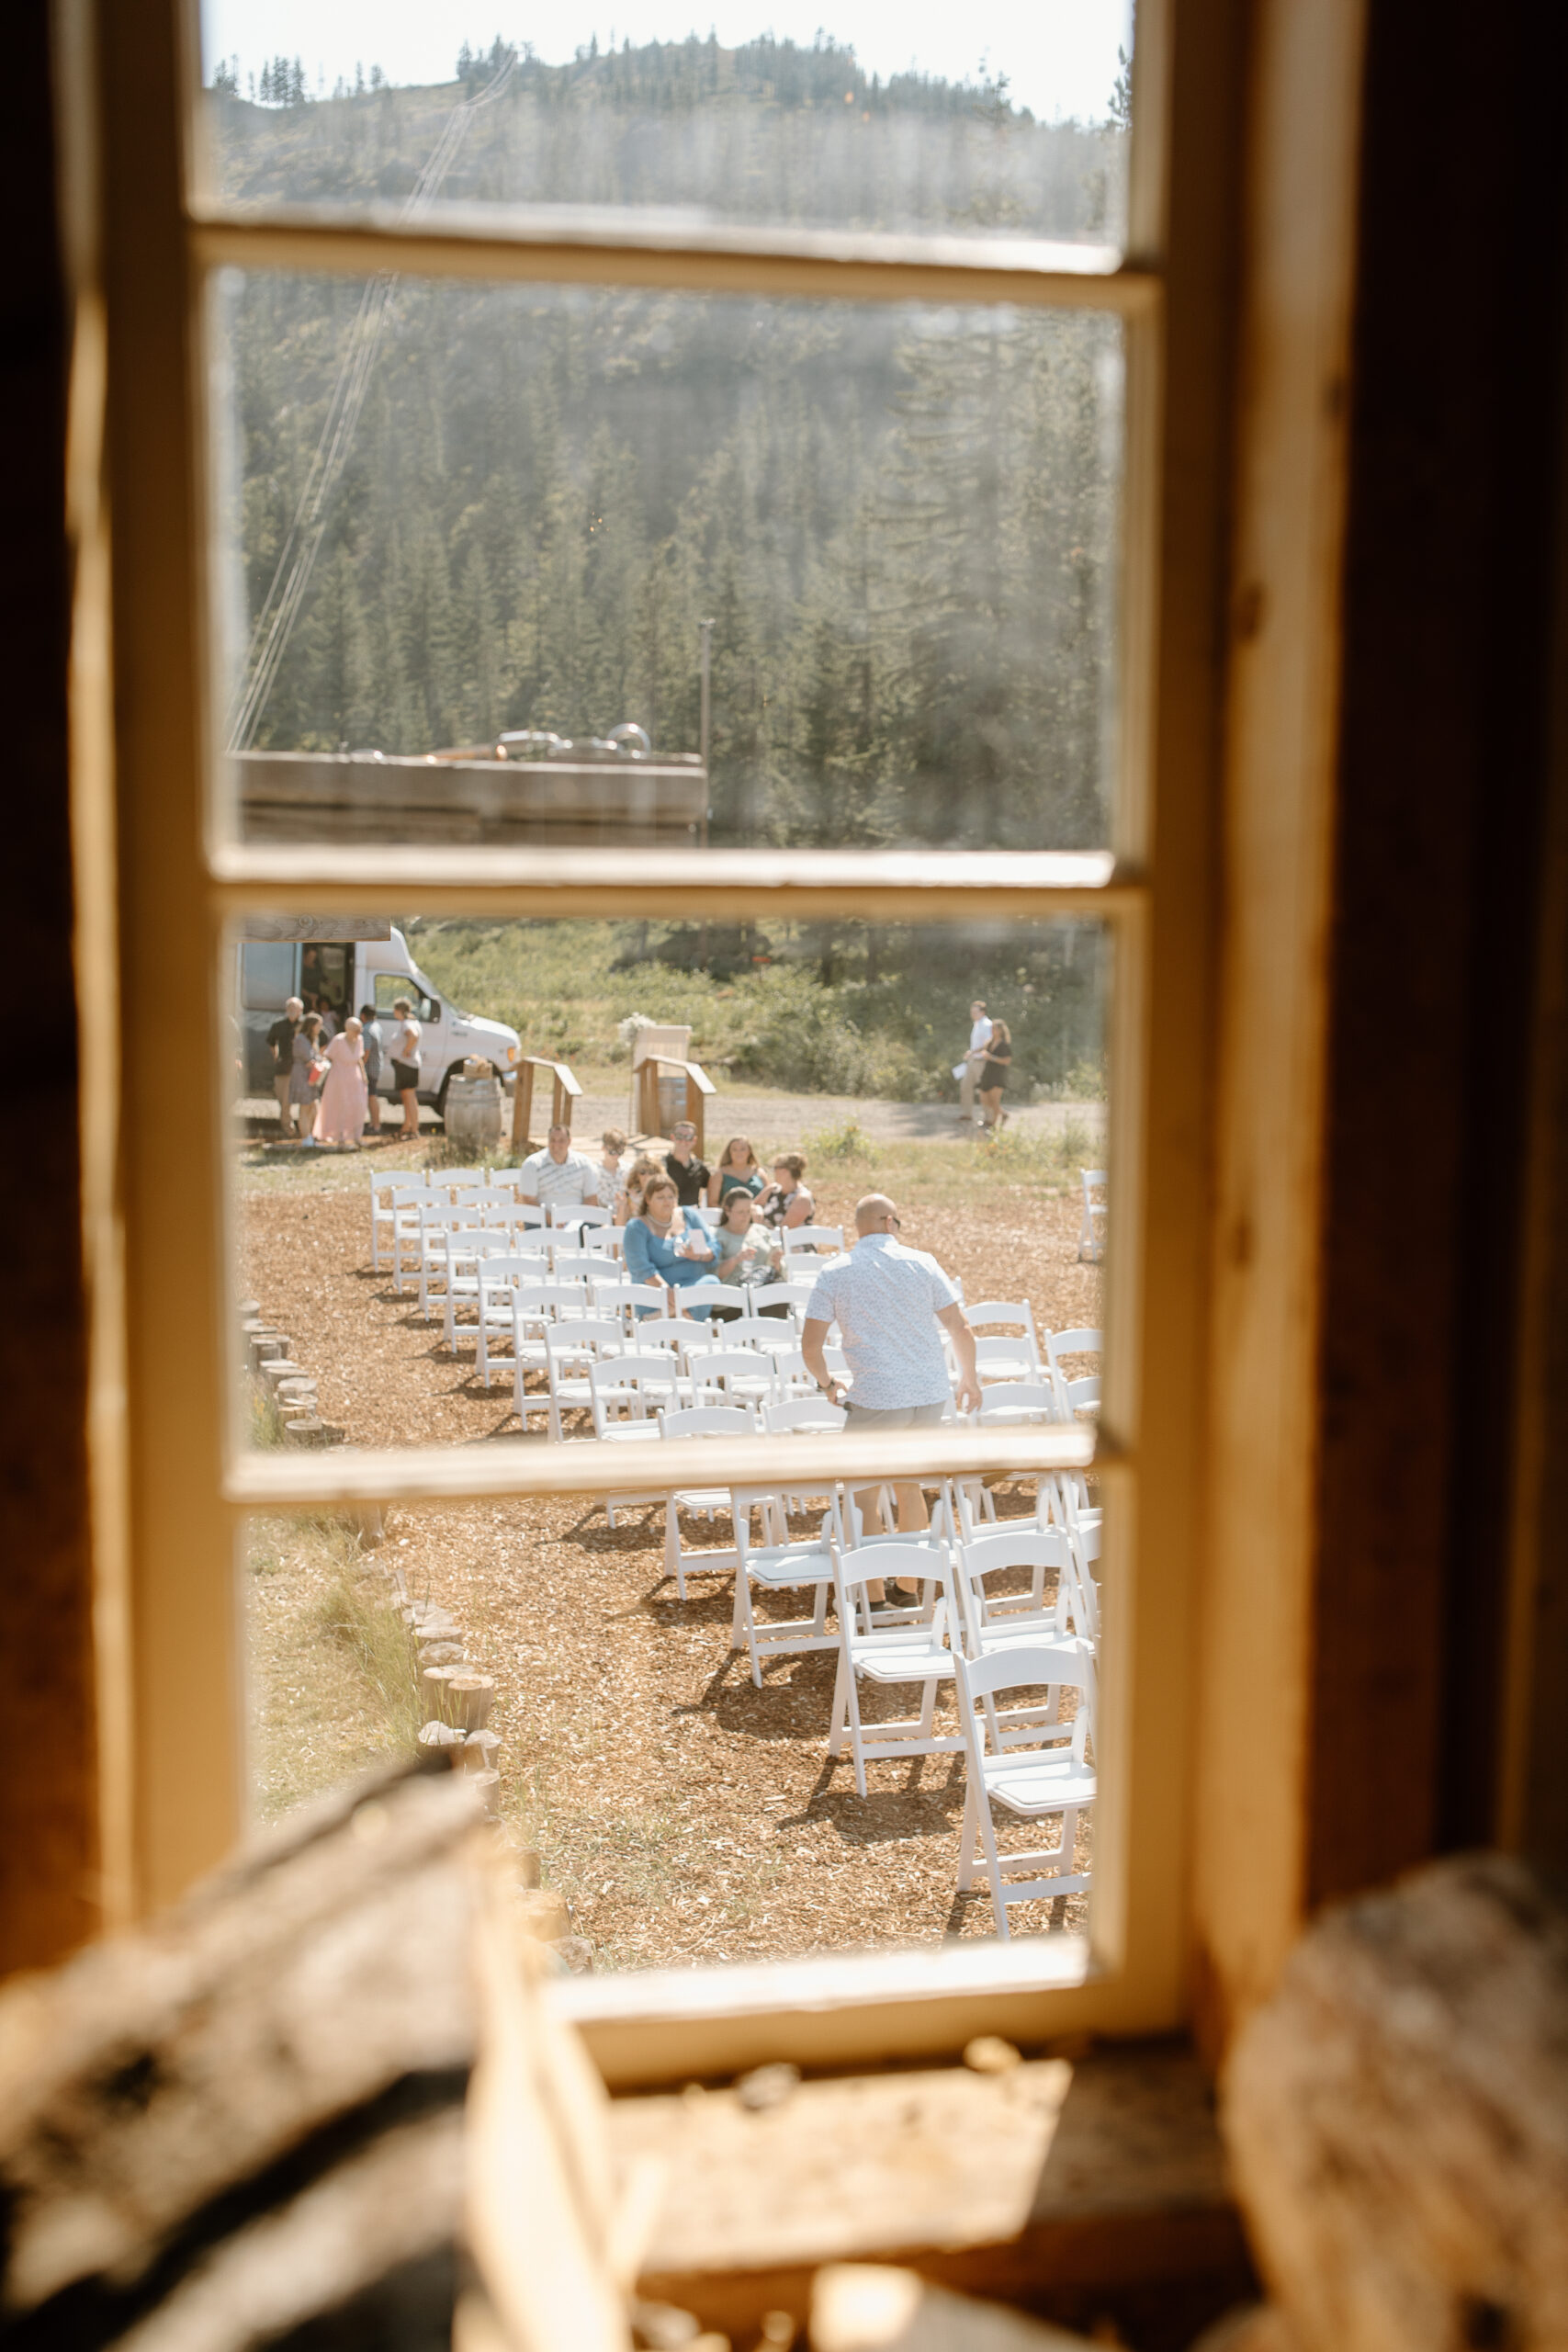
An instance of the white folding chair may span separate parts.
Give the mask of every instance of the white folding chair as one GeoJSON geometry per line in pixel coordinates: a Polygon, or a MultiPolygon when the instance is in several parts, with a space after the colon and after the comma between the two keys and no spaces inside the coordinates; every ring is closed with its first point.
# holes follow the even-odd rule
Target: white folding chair
{"type": "Polygon", "coordinates": [[[401,1295],[405,1274],[417,1275],[423,1254],[423,1222],[424,1211],[441,1206],[441,1200],[425,1183],[410,1183],[408,1187],[397,1186],[390,1236],[394,1288],[401,1295]]]}
{"type": "MultiPolygon", "coordinates": [[[[709,1283],[680,1291],[678,1295],[692,1302],[686,1311],[699,1305],[705,1311],[702,1320],[710,1321],[715,1308],[735,1308],[743,1316],[748,1312],[751,1293],[740,1286],[717,1283],[709,1283]]],[[[726,1328],[733,1331],[735,1325],[731,1322],[726,1328]]]]}
{"type": "Polygon", "coordinates": [[[594,1204],[555,1204],[549,1209],[549,1224],[553,1230],[581,1229],[585,1227],[596,1227],[610,1224],[612,1217],[612,1209],[594,1204]]]}
{"type": "MultiPolygon", "coordinates": [[[[821,1395],[816,1376],[807,1368],[803,1352],[799,1346],[775,1346],[772,1351],[775,1370],[777,1396],[782,1403],[802,1398],[809,1400],[821,1395]]],[[[829,1344],[823,1351],[829,1374],[842,1380],[848,1376],[847,1362],[841,1349],[829,1344]]]]}
{"type": "MultiPolygon", "coordinates": [[[[902,1546],[920,1555],[927,1565],[910,1571],[929,1579],[942,1577],[946,1547],[954,1538],[946,1479],[919,1480],[920,1485],[934,1487],[936,1499],[928,1528],[917,1536],[898,1532],[894,1523],[896,1506],[894,1481],[859,1483],[845,1490],[840,1510],[846,1547],[852,1552],[902,1546]],[[865,1524],[856,1498],[874,1484],[877,1513],[886,1523],[882,1527],[865,1524]]],[[[881,1575],[880,1568],[866,1573],[881,1575]]]]}
{"type": "Polygon", "coordinates": [[[612,1223],[587,1228],[583,1237],[586,1249],[603,1261],[619,1261],[624,1258],[625,1238],[624,1229],[612,1223]]]}
{"type": "MultiPolygon", "coordinates": [[[[547,1391],[545,1402],[551,1442],[565,1442],[564,1412],[572,1411],[592,1412],[592,1366],[616,1356],[625,1341],[621,1327],[615,1318],[580,1318],[547,1326],[542,1333],[547,1391]]],[[[524,1410],[540,1410],[541,1399],[527,1396],[524,1410]]]]}
{"type": "Polygon", "coordinates": [[[1073,1616],[1080,1633],[1098,1647],[1100,1624],[1100,1593],[1094,1571],[1101,1554],[1103,1511],[1080,1501],[1080,1482],[1072,1473],[1057,1474],[1055,1503],[1070,1546],[1076,1589],[1073,1616]]]}
{"type": "Polygon", "coordinates": [[[731,1508],[738,1555],[731,1636],[732,1647],[748,1649],[753,1684],[761,1688],[761,1662],[764,1657],[835,1647],[838,1636],[826,1629],[827,1599],[832,1585],[835,1544],[840,1534],[836,1494],[829,1494],[829,1515],[820,1535],[793,1542],[788,1536],[784,1499],[779,1487],[731,1489],[731,1508]],[[752,1603],[753,1587],[760,1593],[807,1589],[814,1594],[811,1615],[782,1621],[757,1618],[752,1603]],[[752,1542],[751,1515],[757,1512],[762,1541],[752,1542]]]}
{"type": "MultiPolygon", "coordinates": [[[[676,1359],[666,1353],[643,1357],[627,1353],[589,1365],[590,1398],[596,1442],[642,1450],[646,1459],[662,1439],[657,1414],[662,1407],[678,1403],[676,1359]]],[[[609,1527],[616,1527],[616,1510],[663,1503],[665,1489],[653,1484],[637,1489],[618,1490],[602,1497],[609,1527]]]]}
{"type": "MultiPolygon", "coordinates": [[[[1027,1522],[1009,1522],[957,1547],[955,1578],[964,1654],[971,1659],[1043,1644],[1054,1648],[1078,1639],[1092,1654],[1073,1549],[1065,1530],[1036,1531],[1027,1522]],[[1006,1589],[1021,1570],[1029,1576],[1026,1590],[1006,1589]],[[1055,1577],[1051,1592],[1044,1590],[1048,1573],[1055,1577]]],[[[1072,1726],[1061,1718],[1061,1685],[1047,1685],[1044,1699],[1010,1712],[998,1713],[993,1701],[987,1702],[992,1728],[1003,1747],[1047,1735],[1060,1740],[1069,1737],[1072,1726]]]]}
{"type": "Polygon", "coordinates": [[[978,1863],[988,1880],[997,1934],[1009,1939],[1008,1906],[1021,1901],[1048,1900],[1088,1890],[1091,1872],[1075,1868],[1078,1817],[1094,1801],[1097,1781],[1087,1753],[1095,1708],[1095,1668],[1087,1648],[1077,1642],[1000,1650],[974,1661],[955,1654],[953,1665],[966,1757],[965,1797],[957,1881],[961,1894],[971,1888],[978,1863]],[[1064,1743],[1055,1725],[1037,1726],[1038,1747],[1004,1743],[996,1700],[1003,1691],[1037,1690],[1073,1686],[1079,1697],[1069,1740],[1064,1743]],[[995,1803],[1031,1821],[1061,1815],[1061,1831],[1055,1846],[1005,1853],[998,1849],[992,1812],[995,1803]],[[1020,1871],[1035,1873],[1020,1883],[1010,1883],[1020,1871]]]}
{"type": "MultiPolygon", "coordinates": [[[[516,1323],[514,1301],[519,1290],[541,1285],[547,1271],[544,1261],[537,1256],[506,1250],[479,1255],[474,1261],[478,1316],[476,1371],[488,1388],[498,1375],[510,1376],[514,1371],[514,1357],[495,1358],[495,1340],[503,1336],[515,1343],[516,1323]]],[[[448,1347],[455,1347],[455,1303],[447,1335],[448,1347]]],[[[449,1283],[448,1300],[454,1300],[456,1283],[449,1283]]]]}
{"type": "Polygon", "coordinates": [[[1108,1172],[1103,1170],[1079,1169],[1082,1192],[1082,1212],[1077,1250],[1078,1261],[1100,1261],[1104,1252],[1104,1228],[1108,1219],[1108,1172]]]}
{"type": "Polygon", "coordinates": [[[668,1295],[663,1285],[629,1283],[622,1272],[615,1272],[588,1277],[596,1313],[614,1313],[620,1317],[629,1336],[635,1333],[639,1316],[665,1317],[669,1310],[668,1295]]]}
{"type": "MultiPolygon", "coordinates": [[[[701,1357],[726,1344],[723,1336],[728,1327],[707,1320],[694,1321],[684,1317],[668,1318],[665,1327],[671,1334],[671,1341],[680,1357],[683,1367],[689,1370],[694,1357],[701,1357]]],[[[638,1338],[650,1328],[649,1321],[638,1324],[638,1338]]]]}
{"type": "Polygon", "coordinates": [[[937,1687],[954,1679],[953,1654],[945,1646],[950,1599],[945,1588],[929,1610],[889,1612],[879,1622],[873,1614],[866,1589],[870,1582],[889,1574],[929,1575],[927,1561],[909,1557],[923,1548],[908,1544],[877,1549],[874,1571],[865,1550],[844,1554],[831,1547],[840,1651],[828,1747],[829,1758],[836,1758],[849,1739],[859,1795],[866,1796],[865,1759],[955,1752],[964,1747],[964,1733],[938,1734],[933,1726],[937,1687]],[[920,1715],[891,1722],[866,1722],[861,1714],[859,1683],[862,1678],[886,1685],[921,1684],[920,1715]]]}
{"type": "Polygon", "coordinates": [[[686,1344],[690,1334],[705,1327],[694,1326],[686,1318],[664,1315],[643,1317],[637,1321],[635,1334],[637,1349],[640,1352],[659,1351],[675,1353],[684,1363],[686,1344]]]}
{"type": "Polygon", "coordinates": [[[1062,1357],[1103,1352],[1103,1333],[1089,1327],[1046,1334],[1046,1346],[1052,1376],[1057,1386],[1062,1400],[1064,1419],[1073,1419],[1079,1410],[1098,1410],[1102,1385],[1098,1374],[1069,1377],[1063,1367],[1062,1357]]]}
{"type": "Polygon", "coordinates": [[[438,1279],[443,1285],[440,1300],[445,1343],[448,1351],[456,1351],[457,1309],[478,1306],[479,1292],[479,1268],[488,1259],[510,1255],[514,1246],[510,1229],[447,1226],[445,1229],[427,1227],[426,1250],[421,1268],[421,1308],[428,1317],[433,1311],[429,1297],[429,1284],[438,1279]]]}
{"type": "Polygon", "coordinates": [[[596,1438],[612,1437],[629,1424],[646,1424],[650,1432],[657,1430],[657,1412],[681,1405],[679,1361],[668,1352],[636,1353],[628,1351],[590,1366],[591,1403],[596,1438]]]}
{"type": "Polygon", "coordinates": [[[694,1405],[743,1404],[754,1408],[774,1398],[776,1377],[772,1357],[751,1350],[722,1345],[694,1354],[688,1359],[694,1405]]]}
{"type": "Polygon", "coordinates": [[[833,1405],[826,1396],[819,1392],[815,1396],[782,1399],[762,1406],[762,1427],[771,1434],[791,1434],[798,1432],[838,1432],[845,1425],[847,1415],[843,1408],[833,1405]]]}
{"type": "Polygon", "coordinates": [[[371,1173],[370,1183],[372,1262],[374,1272],[379,1272],[381,1239],[384,1230],[390,1244],[398,1217],[400,1203],[413,1195],[424,1193],[427,1188],[423,1176],[389,1179],[379,1173],[371,1173]],[[389,1196],[384,1204],[381,1196],[384,1193],[389,1196]]]}
{"type": "Polygon", "coordinates": [[[553,1279],[575,1279],[591,1282],[603,1280],[606,1262],[601,1253],[566,1246],[552,1238],[549,1254],[553,1279]]]}
{"type": "MultiPolygon", "coordinates": [[[[784,1437],[799,1434],[837,1434],[848,1419],[842,1407],[835,1407],[818,1390],[810,1396],[774,1401],[761,1408],[762,1425],[767,1433],[784,1437]]],[[[776,1523],[786,1537],[788,1515],[829,1506],[829,1516],[822,1523],[822,1535],[829,1534],[839,1501],[835,1481],[820,1477],[802,1483],[788,1476],[787,1454],[780,1459],[781,1482],[774,1490],[776,1523]]]]}
{"type": "Polygon", "coordinates": [[[513,1363],[514,1407],[525,1428],[528,1411],[539,1408],[540,1399],[528,1397],[525,1376],[530,1372],[547,1372],[547,1335],[550,1329],[565,1323],[578,1323],[586,1319],[587,1295],[577,1284],[540,1282],[518,1284],[513,1295],[513,1363]]]}
{"type": "MultiPolygon", "coordinates": [[[[750,1304],[749,1312],[759,1317],[769,1308],[784,1306],[789,1309],[788,1322],[797,1330],[804,1320],[806,1307],[815,1285],[811,1280],[802,1278],[779,1280],[753,1287],[749,1294],[750,1304]]],[[[783,1321],[784,1318],[771,1317],[767,1319],[783,1321]]]]}
{"type": "Polygon", "coordinates": [[[844,1248],[844,1232],[842,1228],[818,1225],[809,1225],[793,1228],[781,1228],[787,1279],[792,1261],[807,1261],[840,1254],[844,1248]]]}
{"type": "MultiPolygon", "coordinates": [[[[682,1547],[679,1513],[703,1514],[712,1521],[719,1511],[731,1511],[731,1491],[722,1485],[710,1487],[671,1490],[665,1494],[665,1573],[674,1577],[680,1600],[686,1600],[685,1574],[688,1566],[706,1571],[733,1570],[738,1566],[739,1552],[733,1542],[729,1547],[687,1554],[682,1547]]],[[[757,1423],[750,1410],[738,1404],[664,1408],[658,1414],[661,1436],[667,1439],[703,1438],[716,1440],[755,1433],[757,1423]]]]}
{"type": "Polygon", "coordinates": [[[1027,1301],[984,1300],[964,1310],[978,1344],[986,1346],[987,1369],[982,1372],[982,1380],[1039,1381],[1045,1374],[1032,1309],[1027,1301]],[[1020,1334],[1001,1334],[987,1328],[1002,1324],[1021,1325],[1020,1334]]]}
{"type": "Polygon", "coordinates": [[[772,1357],[781,1351],[793,1351],[798,1347],[799,1335],[789,1321],[746,1313],[722,1325],[720,1344],[731,1347],[742,1347],[763,1352],[772,1357]]]}
{"type": "Polygon", "coordinates": [[[983,1388],[998,1384],[1039,1383],[1046,1374],[1032,1351],[1017,1338],[1004,1335],[976,1335],[974,1341],[977,1376],[983,1388]]]}
{"type": "Polygon", "coordinates": [[[987,1427],[1060,1421],[1064,1417],[1059,1386],[1049,1380],[999,1381],[983,1388],[978,1416],[980,1425],[987,1427]]]}

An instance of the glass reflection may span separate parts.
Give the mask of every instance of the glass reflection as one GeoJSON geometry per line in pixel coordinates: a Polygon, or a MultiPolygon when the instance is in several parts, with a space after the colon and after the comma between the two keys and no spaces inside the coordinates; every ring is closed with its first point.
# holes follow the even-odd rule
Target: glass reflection
{"type": "Polygon", "coordinates": [[[1079,849],[1105,842],[1114,769],[1122,330],[1109,315],[1005,309],[942,311],[626,293],[230,275],[214,312],[224,728],[243,831],[252,839],[848,844],[1079,849]]]}
{"type": "Polygon", "coordinates": [[[421,211],[441,202],[592,208],[609,222],[625,208],[662,220],[1025,236],[1119,248],[1124,236],[1131,21],[1125,0],[1055,0],[988,12],[983,33],[950,10],[851,0],[824,29],[814,13],[706,17],[700,33],[653,10],[620,10],[617,28],[557,12],[541,55],[529,44],[454,42],[450,13],[364,12],[343,0],[303,15],[289,0],[207,0],[204,16],[209,140],[219,190],[231,202],[397,202],[421,211]]]}

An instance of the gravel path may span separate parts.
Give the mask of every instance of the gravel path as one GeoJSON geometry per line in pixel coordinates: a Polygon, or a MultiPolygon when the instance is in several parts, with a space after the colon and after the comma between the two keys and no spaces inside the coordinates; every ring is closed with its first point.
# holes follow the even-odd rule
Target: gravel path
{"type": "MultiPolygon", "coordinates": [[[[883,1139],[946,1140],[961,1133],[955,1104],[900,1102],[813,1095],[744,1095],[721,1092],[710,1100],[705,1115],[705,1142],[716,1150],[730,1134],[749,1133],[762,1150],[796,1148],[809,1136],[855,1121],[869,1136],[883,1139]]],[[[1054,1102],[1010,1107],[1008,1124],[1022,1133],[1061,1136],[1076,1127],[1083,1135],[1085,1148],[1100,1151],[1104,1139],[1106,1106],[1103,1102],[1054,1102]]],[[[608,1126],[624,1125],[629,1114],[626,1093],[584,1093],[578,1101],[572,1124],[577,1136],[593,1139],[608,1126]]],[[[251,1130],[276,1127],[276,1106],[265,1098],[246,1098],[237,1107],[251,1130]]],[[[434,1111],[423,1109],[421,1124],[429,1129],[436,1125],[434,1111]]]]}

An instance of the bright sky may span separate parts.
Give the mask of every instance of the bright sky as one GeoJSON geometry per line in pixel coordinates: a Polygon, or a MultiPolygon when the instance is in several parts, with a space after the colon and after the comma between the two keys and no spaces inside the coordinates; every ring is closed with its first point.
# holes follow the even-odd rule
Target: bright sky
{"type": "Polygon", "coordinates": [[[486,50],[497,32],[520,45],[528,40],[548,62],[563,62],[589,40],[675,39],[713,30],[727,48],[766,31],[809,45],[820,25],[855,50],[863,70],[886,74],[910,65],[946,78],[960,78],[980,70],[1010,75],[1013,99],[1043,117],[1103,118],[1117,71],[1118,46],[1130,46],[1130,0],[993,0],[972,14],[948,0],[837,0],[829,11],[820,0],[567,0],[543,16],[505,0],[202,0],[207,78],[216,60],[239,54],[242,79],[276,54],[300,58],[312,85],[320,74],[328,91],[340,75],[352,84],[356,65],[378,63],[392,82],[422,84],[452,80],[461,42],[486,50]]]}

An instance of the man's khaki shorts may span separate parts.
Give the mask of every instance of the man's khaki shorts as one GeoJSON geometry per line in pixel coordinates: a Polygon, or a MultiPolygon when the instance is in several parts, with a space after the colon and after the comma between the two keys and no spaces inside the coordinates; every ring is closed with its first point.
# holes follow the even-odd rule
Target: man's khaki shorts
{"type": "Polygon", "coordinates": [[[850,1398],[845,1398],[846,1429],[859,1430],[904,1429],[936,1425],[941,1423],[947,1409],[946,1404],[942,1401],[903,1408],[875,1408],[857,1405],[850,1398]]]}

